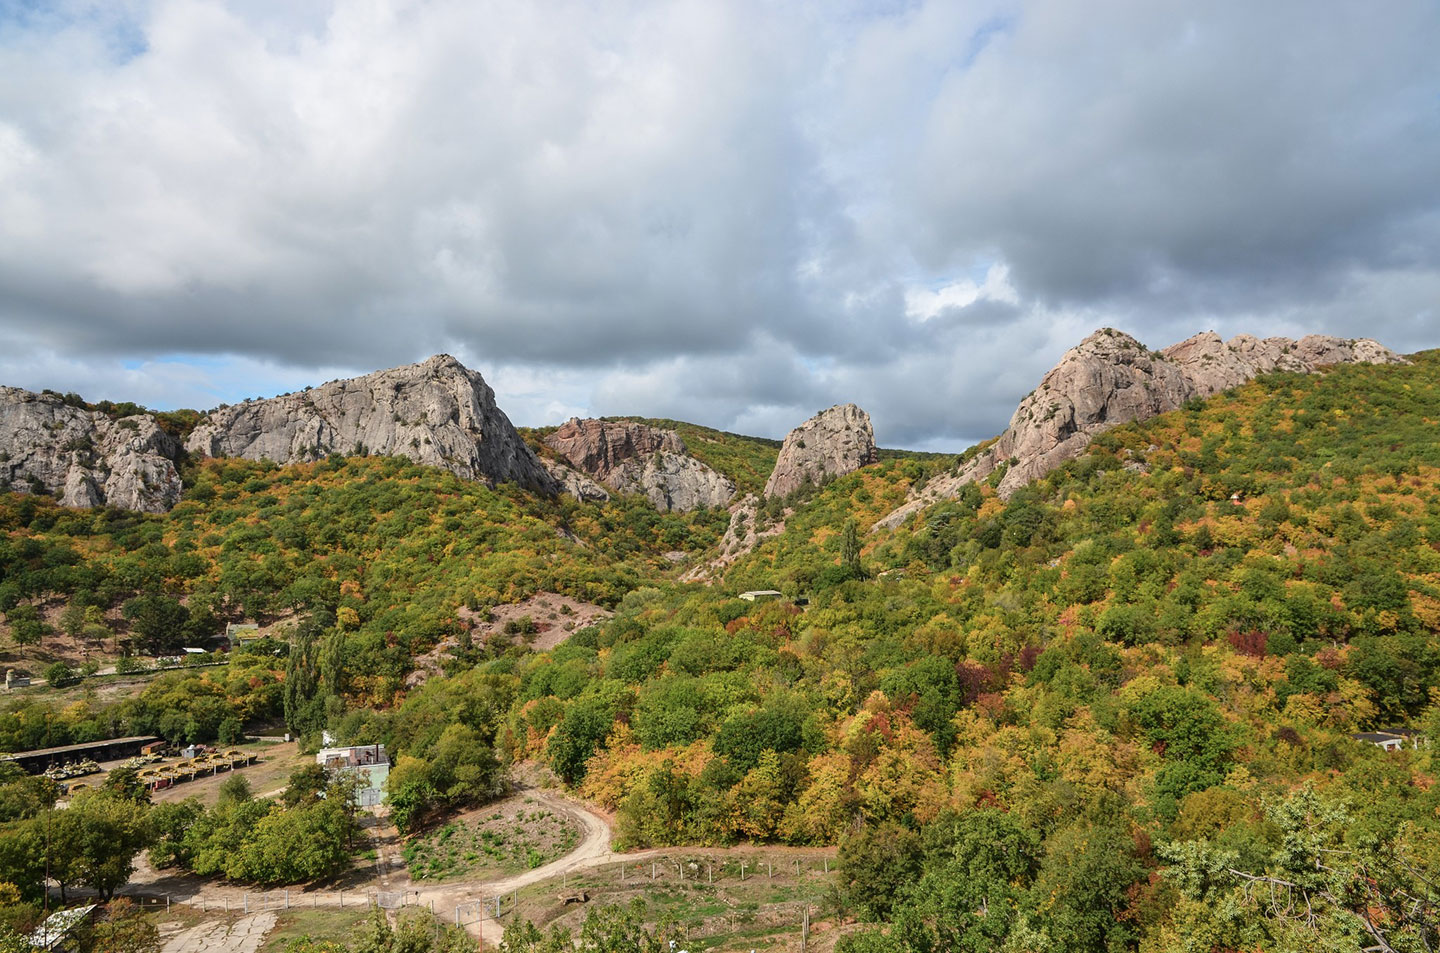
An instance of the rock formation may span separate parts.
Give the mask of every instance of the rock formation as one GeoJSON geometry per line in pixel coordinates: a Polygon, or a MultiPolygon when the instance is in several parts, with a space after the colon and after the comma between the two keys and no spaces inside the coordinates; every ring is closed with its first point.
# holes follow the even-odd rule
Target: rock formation
{"type": "Polygon", "coordinates": [[[1207,397],[1246,382],[1259,374],[1277,371],[1312,372],[1323,366],[1348,363],[1404,363],[1402,359],[1375,341],[1367,339],[1351,340],[1319,335],[1308,335],[1297,341],[1280,337],[1261,339],[1248,335],[1239,335],[1226,342],[1212,331],[1195,335],[1162,351],[1165,358],[1181,367],[1191,385],[1193,396],[1207,397]]]}
{"type": "Polygon", "coordinates": [[[333,453],[367,453],[404,456],[421,464],[448,469],[462,478],[495,482],[515,482],[534,490],[554,493],[556,483],[512,427],[483,378],[448,355],[437,355],[423,362],[324,385],[271,399],[252,400],[212,412],[195,429],[185,446],[195,455],[271,460],[281,464],[319,459],[333,453]]]}
{"type": "Polygon", "coordinates": [[[75,507],[111,506],[152,513],[167,512],[180,499],[181,481],[174,462],[180,450],[177,440],[161,429],[153,417],[142,414],[113,419],[105,414],[70,405],[58,396],[0,386],[0,487],[24,493],[39,488],[56,496],[62,504],[75,507]]]}
{"type": "Polygon", "coordinates": [[[782,534],[786,527],[786,521],[794,512],[793,508],[784,508],[779,517],[760,526],[761,499],[751,492],[729,506],[731,517],[714,556],[709,560],[689,568],[680,578],[682,582],[713,582],[727,566],[753,551],[764,540],[782,534]]]}
{"type": "Polygon", "coordinates": [[[616,492],[644,494],[659,511],[687,511],[705,507],[725,506],[735,494],[735,486],[731,481],[689,455],[683,440],[674,432],[631,421],[612,421],[572,418],[546,438],[545,443],[565,457],[575,469],[616,492]]]}
{"type": "Polygon", "coordinates": [[[783,444],[772,472],[763,491],[765,498],[787,496],[807,482],[818,484],[830,478],[850,473],[877,460],[872,425],[868,414],[853,403],[835,406],[817,414],[790,432],[783,444]]]}
{"type": "Polygon", "coordinates": [[[540,457],[542,464],[561,491],[570,495],[583,502],[607,502],[612,496],[606,488],[575,468],[563,462],[540,457]]]}
{"type": "Polygon", "coordinates": [[[1407,363],[1404,359],[1371,339],[1350,340],[1313,334],[1296,340],[1240,335],[1225,343],[1213,331],[1196,335],[1157,354],[1122,332],[1107,328],[1097,331],[1067,353],[1019,405],[1006,431],[953,474],[930,481],[922,492],[875,524],[875,528],[895,528],[920,509],[955,493],[965,483],[984,480],[1002,466],[1008,465],[996,488],[1006,499],[1017,489],[1081,455],[1096,434],[1117,425],[1142,420],[1180,407],[1187,399],[1208,397],[1271,371],[1314,372],[1326,366],[1345,363],[1407,363]]]}
{"type": "Polygon", "coordinates": [[[1011,463],[997,490],[1004,496],[1080,455],[1097,432],[1122,423],[1145,419],[1180,407],[1194,393],[1183,368],[1152,352],[1130,336],[1112,329],[1101,329],[1070,350],[1019,405],[1007,428],[995,443],[961,470],[962,482],[983,480],[1006,461],[1011,463]]]}

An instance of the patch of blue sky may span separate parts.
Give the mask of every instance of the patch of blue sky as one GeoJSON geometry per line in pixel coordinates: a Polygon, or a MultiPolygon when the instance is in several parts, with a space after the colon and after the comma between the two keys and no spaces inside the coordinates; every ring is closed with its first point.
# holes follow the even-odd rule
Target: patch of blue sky
{"type": "Polygon", "coordinates": [[[983,22],[970,36],[968,46],[957,62],[959,68],[968,70],[996,38],[1007,36],[1014,32],[1018,19],[1015,14],[993,16],[983,22]]]}
{"type": "Polygon", "coordinates": [[[991,255],[978,255],[973,257],[968,265],[941,273],[933,272],[922,274],[917,270],[912,272],[903,279],[904,287],[910,290],[920,289],[935,292],[967,280],[978,286],[983,285],[994,266],[1005,263],[1001,258],[991,255]]]}
{"type": "Polygon", "coordinates": [[[14,45],[46,38],[70,31],[89,33],[98,39],[109,55],[113,65],[122,65],[144,54],[150,47],[141,21],[145,4],[120,0],[78,0],[74,2],[57,2],[53,0],[0,0],[0,45],[14,45]]]}

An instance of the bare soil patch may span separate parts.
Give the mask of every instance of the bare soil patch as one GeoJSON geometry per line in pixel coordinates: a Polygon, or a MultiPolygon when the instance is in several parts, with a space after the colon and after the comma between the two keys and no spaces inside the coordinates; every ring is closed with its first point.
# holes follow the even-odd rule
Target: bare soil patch
{"type": "Polygon", "coordinates": [[[493,607],[488,613],[476,613],[464,608],[460,609],[460,618],[470,623],[473,637],[486,644],[495,639],[503,639],[511,642],[522,641],[538,651],[547,651],[559,645],[576,631],[605,621],[613,616],[613,612],[600,606],[555,593],[541,592],[523,602],[493,607]]]}
{"type": "MultiPolygon", "coordinates": [[[[537,651],[550,651],[581,629],[604,622],[613,616],[613,612],[600,606],[555,593],[541,592],[522,602],[476,611],[462,606],[457,611],[457,618],[468,628],[471,639],[477,644],[486,645],[497,639],[510,644],[525,643],[537,651]]],[[[448,636],[426,653],[414,657],[414,669],[406,680],[407,687],[415,687],[441,672],[441,662],[457,642],[448,636]]]]}
{"type": "Polygon", "coordinates": [[[220,787],[230,778],[233,770],[243,775],[249,783],[252,793],[257,796],[273,796],[283,790],[291,773],[300,767],[313,762],[313,756],[300,753],[297,742],[261,745],[240,745],[241,750],[258,753],[261,758],[252,765],[202,777],[154,792],[151,799],[156,802],[174,802],[197,796],[205,806],[213,806],[218,800],[220,787]]]}

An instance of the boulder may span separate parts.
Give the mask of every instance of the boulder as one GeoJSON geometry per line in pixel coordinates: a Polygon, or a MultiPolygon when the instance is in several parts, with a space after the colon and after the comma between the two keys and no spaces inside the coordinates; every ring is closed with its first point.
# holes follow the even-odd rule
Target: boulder
{"type": "Polygon", "coordinates": [[[764,497],[785,497],[807,483],[820,484],[831,478],[847,474],[877,461],[872,425],[868,414],[853,403],[834,406],[815,415],[787,435],[763,492],[764,497]]]}

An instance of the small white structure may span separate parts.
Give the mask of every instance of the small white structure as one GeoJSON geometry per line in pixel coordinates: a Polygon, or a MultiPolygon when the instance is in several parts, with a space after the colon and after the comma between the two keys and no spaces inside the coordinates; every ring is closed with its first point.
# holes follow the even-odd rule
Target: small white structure
{"type": "Polygon", "coordinates": [[[317,763],[328,771],[337,775],[347,775],[357,779],[356,802],[359,806],[374,806],[380,802],[388,775],[389,763],[384,744],[320,749],[316,756],[317,763]]]}
{"type": "Polygon", "coordinates": [[[1418,749],[1427,740],[1417,732],[1404,729],[1375,731],[1354,733],[1350,736],[1355,740],[1374,745],[1386,751],[1399,751],[1406,747],[1408,740],[1410,747],[1418,749]]]}
{"type": "Polygon", "coordinates": [[[758,602],[769,601],[783,598],[783,592],[771,589],[769,590],[760,590],[743,592],[738,595],[741,600],[752,602],[758,602]]]}
{"type": "Polygon", "coordinates": [[[88,905],[59,911],[51,915],[28,939],[29,944],[36,949],[58,953],[71,949],[75,946],[72,935],[75,928],[89,918],[97,908],[97,904],[88,905]]]}

